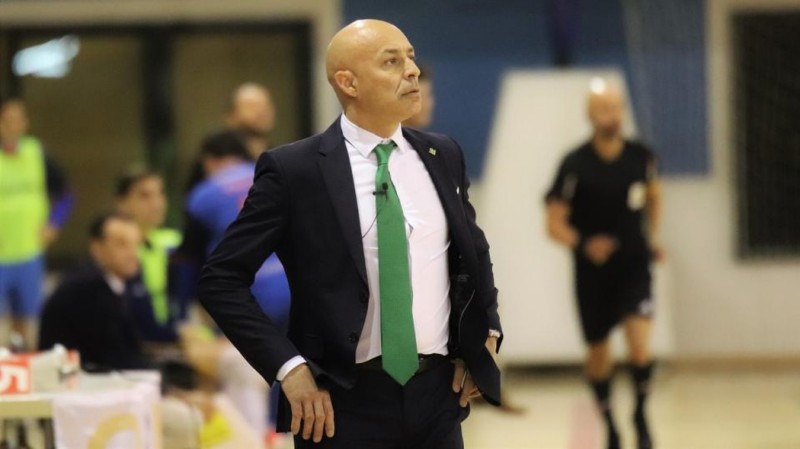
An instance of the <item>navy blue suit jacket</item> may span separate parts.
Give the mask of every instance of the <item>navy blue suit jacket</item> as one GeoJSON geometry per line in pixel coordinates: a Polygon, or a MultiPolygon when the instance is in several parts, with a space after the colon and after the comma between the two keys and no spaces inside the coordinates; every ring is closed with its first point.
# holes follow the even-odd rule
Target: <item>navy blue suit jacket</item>
{"type": "MultiPolygon", "coordinates": [[[[339,120],[323,133],[264,153],[258,161],[253,186],[241,212],[207,262],[201,275],[198,298],[226,335],[258,372],[271,383],[282,365],[294,356],[301,355],[306,358],[313,373],[320,382],[333,382],[345,388],[351,388],[356,378],[355,351],[365,320],[369,295],[356,196],[351,168],[339,120]],[[283,334],[260,309],[249,290],[255,274],[266,258],[276,251],[288,276],[292,299],[288,336],[283,334]]],[[[451,309],[449,350],[452,356],[463,359],[484,396],[491,403],[500,404],[500,374],[485,345],[489,329],[501,330],[489,246],[475,219],[475,212],[468,198],[468,183],[462,151],[456,142],[447,136],[404,129],[403,134],[419,154],[433,181],[444,209],[450,230],[451,309]]]]}

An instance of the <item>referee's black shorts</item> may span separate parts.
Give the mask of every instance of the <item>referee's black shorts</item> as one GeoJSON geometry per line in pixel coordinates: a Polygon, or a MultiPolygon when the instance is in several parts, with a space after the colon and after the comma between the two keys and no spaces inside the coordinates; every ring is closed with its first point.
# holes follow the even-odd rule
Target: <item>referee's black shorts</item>
{"type": "Polygon", "coordinates": [[[648,257],[616,254],[603,266],[597,266],[582,258],[576,259],[575,270],[575,285],[582,330],[585,341],[590,344],[604,341],[616,325],[629,316],[637,316],[651,317],[653,313],[653,306],[651,298],[651,283],[650,262],[648,257]]]}

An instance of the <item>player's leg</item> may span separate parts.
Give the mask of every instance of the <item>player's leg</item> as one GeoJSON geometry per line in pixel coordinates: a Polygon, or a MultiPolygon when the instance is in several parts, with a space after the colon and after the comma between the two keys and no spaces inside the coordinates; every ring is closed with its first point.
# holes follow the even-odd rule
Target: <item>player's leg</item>
{"type": "Polygon", "coordinates": [[[651,449],[653,444],[646,415],[646,404],[649,393],[653,367],[650,340],[652,324],[652,320],[649,316],[637,315],[631,315],[625,320],[624,327],[629,350],[630,364],[636,400],[634,415],[634,422],[637,434],[638,444],[638,449],[651,449]]]}
{"type": "Polygon", "coordinates": [[[26,349],[31,350],[36,347],[36,337],[38,333],[37,325],[43,297],[43,287],[45,271],[43,257],[39,256],[34,259],[14,266],[9,281],[10,285],[13,290],[11,305],[12,313],[12,330],[21,336],[26,349]]]}
{"type": "Polygon", "coordinates": [[[613,368],[611,358],[610,340],[606,338],[602,340],[589,343],[586,363],[585,367],[586,375],[591,387],[598,409],[602,416],[606,428],[608,449],[618,449],[620,446],[618,433],[613,415],[613,410],[611,404],[611,392],[613,368]]]}
{"type": "Polygon", "coordinates": [[[577,271],[577,295],[582,329],[587,345],[587,354],[585,366],[585,373],[592,390],[597,406],[605,425],[607,433],[607,449],[616,449],[620,447],[618,432],[614,420],[611,402],[611,390],[613,369],[610,343],[608,337],[612,328],[616,325],[614,314],[605,294],[606,290],[602,272],[592,268],[577,271]]]}
{"type": "Polygon", "coordinates": [[[648,261],[632,259],[629,264],[625,266],[620,295],[623,306],[624,328],[629,351],[630,367],[636,401],[633,419],[637,435],[638,449],[651,449],[653,444],[646,414],[646,404],[649,393],[653,368],[653,359],[651,349],[651,337],[654,308],[652,299],[650,267],[648,261]]]}
{"type": "Polygon", "coordinates": [[[624,322],[624,327],[628,348],[631,365],[636,366],[643,367],[652,363],[651,343],[650,341],[652,326],[652,317],[641,315],[629,315],[624,322]]]}
{"type": "Polygon", "coordinates": [[[610,350],[610,343],[608,337],[606,339],[594,342],[588,344],[588,348],[585,368],[585,372],[588,378],[592,381],[608,379],[611,377],[612,369],[610,350]]]}

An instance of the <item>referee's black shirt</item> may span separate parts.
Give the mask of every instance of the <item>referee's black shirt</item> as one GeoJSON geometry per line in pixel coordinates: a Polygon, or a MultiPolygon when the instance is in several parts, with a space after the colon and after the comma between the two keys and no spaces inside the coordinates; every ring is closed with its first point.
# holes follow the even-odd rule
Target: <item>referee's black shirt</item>
{"type": "Polygon", "coordinates": [[[552,186],[546,196],[546,200],[561,200],[571,207],[570,223],[580,234],[583,240],[597,234],[607,234],[617,239],[619,244],[618,252],[622,255],[650,257],[645,227],[645,207],[647,199],[647,185],[656,175],[656,158],[652,152],[639,143],[626,140],[623,150],[615,161],[603,161],[589,141],[568,154],[562,162],[552,186]]]}

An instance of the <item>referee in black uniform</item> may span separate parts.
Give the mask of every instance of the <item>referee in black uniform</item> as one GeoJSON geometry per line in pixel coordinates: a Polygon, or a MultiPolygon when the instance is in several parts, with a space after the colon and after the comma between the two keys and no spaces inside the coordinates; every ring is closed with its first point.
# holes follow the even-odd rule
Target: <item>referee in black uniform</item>
{"type": "Polygon", "coordinates": [[[652,312],[650,262],[663,257],[655,238],[660,216],[660,192],[655,155],[642,145],[622,138],[622,125],[625,103],[619,88],[604,82],[594,82],[588,101],[588,115],[594,130],[593,138],[566,156],[546,197],[548,230],[551,237],[574,251],[575,285],[583,334],[588,346],[586,372],[607,427],[607,449],[618,449],[620,445],[609,402],[612,368],[608,336],[613,328],[621,323],[624,327],[628,345],[636,398],[634,419],[639,449],[652,449],[652,444],[645,413],[645,406],[652,369],[650,342],[652,312]]]}

